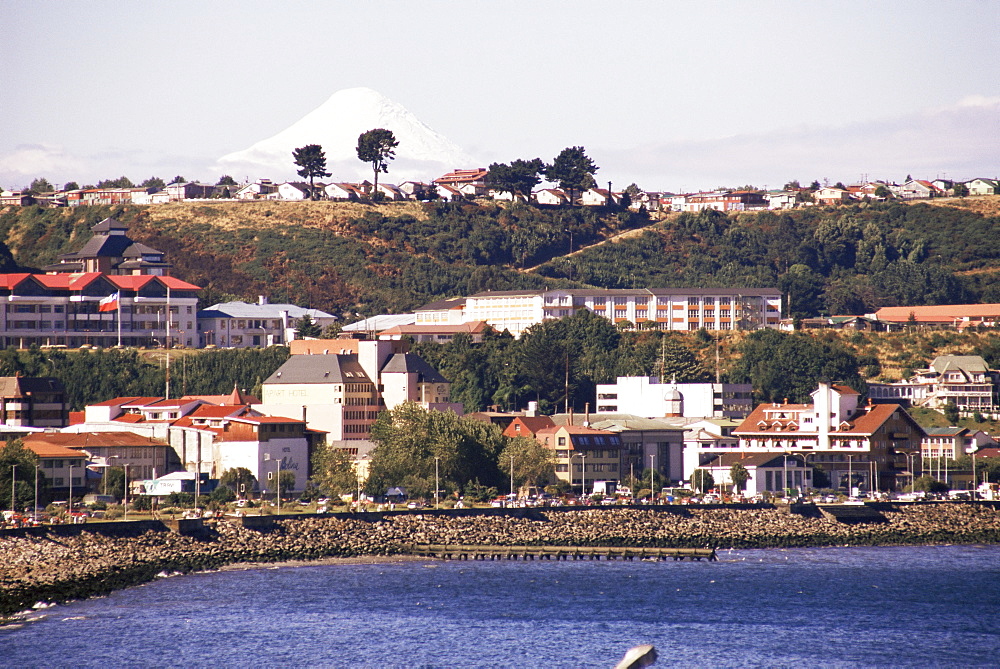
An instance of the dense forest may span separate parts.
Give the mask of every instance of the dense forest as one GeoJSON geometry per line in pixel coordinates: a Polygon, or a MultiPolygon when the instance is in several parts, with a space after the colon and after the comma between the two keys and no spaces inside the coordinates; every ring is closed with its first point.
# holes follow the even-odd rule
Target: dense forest
{"type": "MultiPolygon", "coordinates": [[[[71,410],[82,410],[86,405],[118,397],[140,396],[147,397],[163,397],[166,391],[167,371],[163,351],[156,352],[157,357],[133,349],[80,351],[43,350],[33,348],[28,350],[0,349],[0,376],[54,377],[60,379],[66,388],[71,410]]],[[[288,349],[284,347],[271,347],[264,349],[245,349],[174,352],[170,370],[171,396],[228,394],[235,386],[260,398],[260,384],[288,358],[288,349]]]]}
{"type": "Polygon", "coordinates": [[[350,321],[370,314],[407,311],[437,299],[489,290],[587,286],[607,287],[776,286],[787,294],[789,316],[868,313],[882,306],[972,302],[1000,302],[1000,245],[996,245],[1000,216],[974,211],[955,199],[956,206],[888,203],[726,215],[712,210],[651,218],[643,212],[605,211],[593,208],[541,208],[520,204],[482,202],[364,205],[315,202],[209,203],[63,209],[7,208],[0,213],[0,270],[41,267],[56,260],[58,254],[78,250],[90,236],[89,226],[110,215],[131,225],[130,236],[167,253],[174,275],[202,286],[204,305],[227,299],[255,299],[258,294],[330,311],[350,321]]]}

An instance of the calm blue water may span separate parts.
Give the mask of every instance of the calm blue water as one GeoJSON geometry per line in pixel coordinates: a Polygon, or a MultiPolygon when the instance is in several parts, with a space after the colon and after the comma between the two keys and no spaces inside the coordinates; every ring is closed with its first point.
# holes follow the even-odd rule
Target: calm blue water
{"type": "Polygon", "coordinates": [[[1000,666],[1000,546],[970,547],[854,548],[724,551],[718,563],[634,562],[414,562],[366,565],[328,565],[210,573],[164,579],[107,597],[44,610],[40,620],[0,631],[0,665],[15,667],[300,667],[612,667],[633,644],[653,643],[661,654],[657,667],[823,667],[935,667],[1000,666]]]}

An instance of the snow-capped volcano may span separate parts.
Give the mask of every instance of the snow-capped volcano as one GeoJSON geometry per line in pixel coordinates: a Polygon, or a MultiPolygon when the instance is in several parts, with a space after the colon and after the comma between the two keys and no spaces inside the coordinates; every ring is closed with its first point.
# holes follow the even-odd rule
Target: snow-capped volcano
{"type": "Polygon", "coordinates": [[[389,174],[379,180],[397,182],[411,179],[429,181],[455,168],[478,167],[474,160],[452,142],[423,123],[404,107],[369,88],[360,87],[338,91],[319,107],[282,132],[254,144],[245,150],[225,155],[218,160],[219,169],[234,176],[247,175],[252,177],[291,178],[296,173],[291,151],[307,144],[321,144],[327,159],[327,170],[333,174],[326,181],[355,181],[372,178],[371,166],[357,159],[356,148],[359,134],[375,128],[385,128],[392,131],[399,143],[395,160],[389,164],[389,174]]]}

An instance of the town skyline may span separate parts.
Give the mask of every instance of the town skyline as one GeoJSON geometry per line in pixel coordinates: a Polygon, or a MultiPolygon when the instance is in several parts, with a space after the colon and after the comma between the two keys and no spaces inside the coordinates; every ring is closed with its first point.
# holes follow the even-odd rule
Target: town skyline
{"type": "MultiPolygon", "coordinates": [[[[928,3],[875,6],[849,2],[832,14],[780,1],[747,7],[732,3],[692,6],[633,2],[625,12],[599,12],[597,3],[535,7],[522,3],[468,9],[443,1],[420,7],[312,7],[296,2],[279,14],[264,4],[250,3],[237,15],[217,6],[198,7],[198,27],[191,24],[190,13],[145,6],[123,15],[101,2],[64,7],[15,3],[4,25],[0,61],[11,82],[56,75],[59,85],[14,87],[0,112],[0,184],[11,189],[35,179],[94,181],[126,174],[134,180],[178,174],[207,181],[221,176],[210,169],[220,157],[281,131],[320,105],[333,91],[368,85],[396,101],[478,160],[479,166],[521,158],[551,159],[563,146],[583,145],[601,168],[597,181],[679,192],[745,184],[774,187],[795,179],[851,183],[863,177],[900,181],[908,174],[961,180],[992,176],[999,147],[1000,85],[978,74],[995,68],[1000,50],[987,20],[991,3],[969,1],[953,5],[944,16],[928,3]],[[378,49],[369,49],[369,33],[343,29],[373,18],[379,19],[378,49]]],[[[237,175],[281,179],[285,175],[237,175]]]]}

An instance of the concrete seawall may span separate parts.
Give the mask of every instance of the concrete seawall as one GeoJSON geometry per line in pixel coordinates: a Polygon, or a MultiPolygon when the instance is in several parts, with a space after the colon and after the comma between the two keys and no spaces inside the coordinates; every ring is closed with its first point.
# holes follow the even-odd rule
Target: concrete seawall
{"type": "Polygon", "coordinates": [[[228,564],[398,554],[411,544],[657,548],[756,548],[861,545],[908,545],[954,543],[1000,543],[1000,510],[996,503],[880,504],[875,510],[878,521],[841,522],[809,505],[802,508],[696,506],[496,509],[338,514],[306,516],[249,516],[212,522],[192,521],[170,527],[159,521],[60,526],[0,532],[0,615],[9,615],[41,601],[58,602],[101,594],[156,578],[157,574],[215,569],[228,564]]]}

